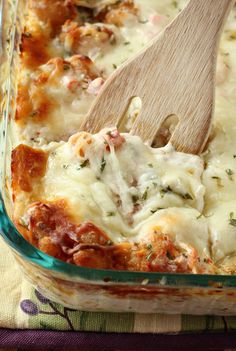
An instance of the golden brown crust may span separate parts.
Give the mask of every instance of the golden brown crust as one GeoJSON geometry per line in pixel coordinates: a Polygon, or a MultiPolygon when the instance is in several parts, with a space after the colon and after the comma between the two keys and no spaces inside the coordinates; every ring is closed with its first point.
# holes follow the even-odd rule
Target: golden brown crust
{"type": "Polygon", "coordinates": [[[48,88],[53,86],[56,88],[60,89],[61,81],[62,76],[70,71],[72,77],[67,87],[69,93],[73,93],[73,87],[79,87],[82,83],[76,78],[83,76],[83,80],[86,86],[91,81],[99,76],[98,75],[95,70],[92,62],[88,57],[81,55],[75,55],[68,62],[59,57],[55,57],[47,62],[47,68],[45,71],[41,66],[34,73],[35,78],[27,80],[27,83],[19,83],[18,88],[17,102],[15,119],[17,123],[22,124],[26,123],[29,119],[32,122],[37,123],[48,119],[53,111],[58,105],[58,101],[52,96],[48,90],[48,88]]]}
{"type": "Polygon", "coordinates": [[[65,0],[29,0],[29,7],[36,15],[40,20],[49,25],[51,29],[51,35],[54,36],[60,31],[60,28],[66,20],[70,18],[74,18],[76,14],[76,7],[72,6],[71,1],[65,0]]]}
{"type": "Polygon", "coordinates": [[[48,47],[49,43],[49,39],[47,35],[44,35],[41,31],[41,30],[36,31],[38,32],[35,31],[31,33],[27,33],[27,32],[22,34],[20,50],[21,54],[21,59],[22,63],[26,68],[33,69],[37,67],[42,64],[46,63],[49,60],[50,56],[48,47]]]}
{"type": "Polygon", "coordinates": [[[16,113],[15,118],[16,122],[21,123],[25,123],[28,118],[32,118],[36,122],[44,120],[49,116],[51,111],[56,105],[56,101],[52,98],[50,99],[42,87],[37,87],[33,86],[33,89],[30,90],[30,87],[26,85],[26,86],[19,84],[18,88],[17,103],[16,113]]]}
{"type": "Polygon", "coordinates": [[[31,147],[21,144],[14,149],[12,153],[12,161],[11,165],[12,177],[12,186],[14,195],[21,191],[28,192],[32,192],[32,185],[33,181],[39,179],[45,175],[48,155],[44,151],[31,148],[31,147]]]}
{"type": "Polygon", "coordinates": [[[111,44],[111,46],[115,39],[113,31],[103,25],[90,25],[80,26],[76,21],[67,20],[62,27],[62,31],[60,35],[60,40],[66,49],[68,51],[74,54],[78,54],[88,55],[91,50],[97,48],[98,50],[107,44],[111,44]]]}
{"type": "Polygon", "coordinates": [[[96,20],[100,21],[104,23],[116,25],[116,26],[120,27],[124,26],[125,22],[131,17],[129,16],[137,16],[138,14],[138,9],[133,0],[124,0],[116,3],[117,4],[110,5],[106,7],[96,16],[96,20]]]}
{"type": "MultiPolygon", "coordinates": [[[[156,230],[149,234],[149,242],[142,242],[138,243],[126,242],[114,245],[109,239],[108,235],[93,223],[89,222],[85,222],[77,224],[69,213],[67,204],[64,200],[51,202],[36,202],[29,206],[27,213],[28,220],[27,229],[21,232],[27,240],[46,253],[60,259],[77,265],[91,268],[135,271],[152,272],[189,273],[204,273],[205,267],[203,262],[201,262],[196,250],[190,247],[186,250],[176,245],[170,237],[156,230]]],[[[211,261],[206,263],[211,266],[211,261]]]]}
{"type": "Polygon", "coordinates": [[[27,85],[23,85],[19,84],[18,87],[17,97],[16,102],[16,110],[15,119],[16,121],[20,121],[25,119],[25,116],[29,116],[32,112],[33,109],[31,99],[30,101],[29,93],[29,89],[27,85]]]}

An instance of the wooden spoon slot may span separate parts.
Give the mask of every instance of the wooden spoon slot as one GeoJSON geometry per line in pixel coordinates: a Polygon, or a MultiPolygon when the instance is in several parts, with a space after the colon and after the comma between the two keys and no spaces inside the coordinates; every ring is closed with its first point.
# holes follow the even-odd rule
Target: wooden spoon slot
{"type": "Polygon", "coordinates": [[[179,122],[179,119],[177,115],[170,115],[164,120],[159,129],[156,135],[153,144],[152,142],[152,147],[157,148],[167,145],[173,133],[179,122]]]}
{"type": "Polygon", "coordinates": [[[140,97],[136,96],[130,99],[128,106],[124,114],[120,120],[117,126],[119,132],[128,133],[129,133],[133,125],[140,113],[142,108],[142,101],[140,97]]]}

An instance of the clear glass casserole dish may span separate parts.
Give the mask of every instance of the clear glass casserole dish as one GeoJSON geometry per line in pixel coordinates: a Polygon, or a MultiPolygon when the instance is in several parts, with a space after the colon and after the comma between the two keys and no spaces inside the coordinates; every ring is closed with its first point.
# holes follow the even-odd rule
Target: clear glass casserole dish
{"type": "Polygon", "coordinates": [[[68,307],[83,310],[120,312],[159,313],[211,314],[224,315],[234,315],[236,311],[236,276],[214,275],[151,273],[91,269],[77,266],[66,263],[47,255],[33,246],[19,233],[11,220],[12,214],[11,176],[10,169],[11,159],[10,155],[15,143],[12,121],[15,112],[16,90],[15,74],[21,29],[20,15],[22,11],[23,1],[4,1],[3,45],[4,53],[2,57],[1,73],[2,79],[2,95],[1,108],[2,112],[1,131],[1,186],[0,213],[0,230],[3,238],[12,250],[13,255],[29,281],[47,297],[68,307]]]}

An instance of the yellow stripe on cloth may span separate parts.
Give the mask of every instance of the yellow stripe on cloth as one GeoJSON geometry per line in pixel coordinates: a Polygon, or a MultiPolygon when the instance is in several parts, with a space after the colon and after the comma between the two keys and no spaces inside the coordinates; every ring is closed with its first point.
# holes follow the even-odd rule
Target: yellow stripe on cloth
{"type": "Polygon", "coordinates": [[[181,331],[181,315],[174,315],[154,314],[135,314],[134,328],[133,332],[142,333],[167,333],[171,331],[171,333],[176,333],[181,331]]]}
{"type": "Polygon", "coordinates": [[[0,328],[10,328],[14,329],[19,328],[28,328],[28,316],[22,313],[19,308],[19,304],[22,297],[27,295],[27,290],[30,295],[31,287],[29,283],[24,280],[21,272],[12,255],[10,250],[4,242],[2,238],[0,238],[0,282],[1,286],[0,291],[0,328]]]}

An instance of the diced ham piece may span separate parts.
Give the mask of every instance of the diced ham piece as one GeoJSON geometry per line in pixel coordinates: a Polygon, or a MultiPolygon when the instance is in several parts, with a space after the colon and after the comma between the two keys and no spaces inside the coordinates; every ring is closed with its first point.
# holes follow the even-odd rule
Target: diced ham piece
{"type": "Polygon", "coordinates": [[[148,18],[148,21],[153,25],[157,25],[161,23],[165,18],[165,16],[155,13],[151,14],[150,14],[148,18]]]}
{"type": "Polygon", "coordinates": [[[87,92],[92,95],[98,95],[99,92],[101,88],[104,83],[104,79],[101,77],[99,77],[93,80],[93,81],[89,83],[89,85],[87,89],[87,92]]]}
{"type": "Polygon", "coordinates": [[[75,80],[71,80],[67,85],[67,88],[72,92],[73,92],[78,88],[79,84],[78,80],[77,79],[73,79],[75,80]]]}
{"type": "Polygon", "coordinates": [[[125,141],[125,138],[121,135],[117,129],[110,131],[106,134],[106,139],[108,143],[108,144],[113,145],[115,149],[119,148],[125,141]]]}

